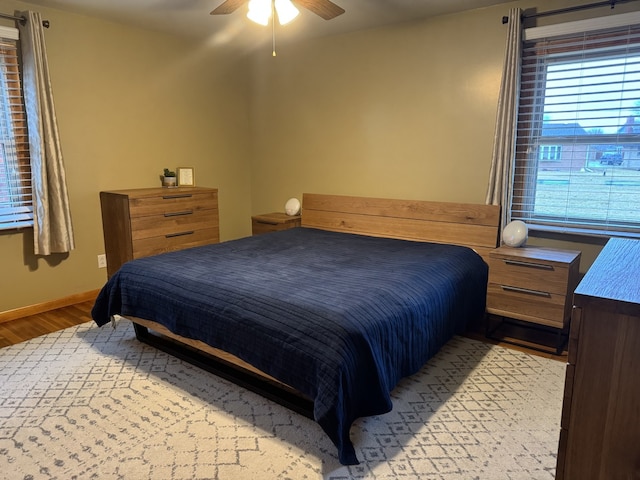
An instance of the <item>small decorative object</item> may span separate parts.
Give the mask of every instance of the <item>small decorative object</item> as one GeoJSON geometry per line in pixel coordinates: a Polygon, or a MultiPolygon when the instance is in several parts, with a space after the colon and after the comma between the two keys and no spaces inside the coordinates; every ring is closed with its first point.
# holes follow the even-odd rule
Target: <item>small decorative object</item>
{"type": "Polygon", "coordinates": [[[507,246],[514,247],[519,247],[523,246],[526,242],[528,237],[528,228],[525,222],[519,220],[515,220],[506,225],[502,233],[502,240],[507,246]]]}
{"type": "Polygon", "coordinates": [[[194,177],[194,169],[191,167],[177,167],[178,179],[178,186],[195,186],[194,177]]]}
{"type": "Polygon", "coordinates": [[[167,168],[164,169],[164,174],[162,178],[162,185],[165,187],[175,187],[177,186],[177,182],[176,175],[175,171],[172,171],[167,168]]]}
{"type": "Polygon", "coordinates": [[[299,214],[301,209],[301,205],[299,200],[296,198],[291,198],[286,202],[285,207],[285,213],[290,216],[294,216],[299,214]]]}

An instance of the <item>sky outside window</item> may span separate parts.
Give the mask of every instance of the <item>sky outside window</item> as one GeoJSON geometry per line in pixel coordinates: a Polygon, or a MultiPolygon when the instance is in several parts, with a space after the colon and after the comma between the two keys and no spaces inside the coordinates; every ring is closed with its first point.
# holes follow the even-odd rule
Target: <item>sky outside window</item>
{"type": "Polygon", "coordinates": [[[579,123],[588,133],[616,134],[630,116],[636,116],[640,110],[640,56],[628,57],[621,56],[602,60],[584,60],[559,63],[548,65],[544,112],[546,121],[557,123],[579,123]]]}

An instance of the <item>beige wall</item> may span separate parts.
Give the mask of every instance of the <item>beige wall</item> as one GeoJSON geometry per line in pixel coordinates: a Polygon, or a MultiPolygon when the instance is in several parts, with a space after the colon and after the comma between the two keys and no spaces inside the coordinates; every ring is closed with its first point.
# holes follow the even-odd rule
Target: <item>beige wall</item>
{"type": "MultiPolygon", "coordinates": [[[[195,166],[197,184],[220,188],[221,230],[223,241],[250,234],[249,215],[283,209],[287,198],[310,192],[483,203],[490,161],[506,31],[500,20],[510,6],[536,6],[540,11],[560,8],[576,1],[538,0],[520,2],[394,26],[289,44],[280,41],[276,59],[262,48],[246,60],[239,55],[159,34],[38,7],[52,25],[47,38],[78,246],[67,258],[48,261],[25,253],[31,240],[28,233],[0,235],[3,265],[0,312],[99,288],[106,279],[106,271],[97,269],[95,256],[103,251],[98,195],[99,190],[157,185],[157,177],[164,166],[195,166]]],[[[592,263],[603,241],[546,236],[530,238],[530,243],[583,250],[582,272],[592,263]]],[[[24,3],[0,0],[2,12],[25,7],[24,3]]],[[[624,11],[625,5],[598,11],[605,15],[624,11]]]]}
{"type": "MultiPolygon", "coordinates": [[[[246,65],[235,56],[225,56],[205,45],[87,17],[38,7],[43,16],[51,22],[46,38],[75,231],[76,249],[68,255],[47,259],[33,257],[31,230],[0,235],[0,254],[3,266],[0,278],[0,312],[56,299],[100,288],[106,280],[106,269],[97,269],[97,255],[104,252],[99,200],[99,190],[159,186],[159,176],[164,167],[194,166],[197,185],[219,187],[221,218],[221,238],[226,239],[247,235],[250,231],[250,166],[248,162],[248,89],[246,65]]],[[[29,7],[19,2],[0,1],[1,12],[8,13],[29,7]]]]}
{"type": "MultiPolygon", "coordinates": [[[[494,128],[507,28],[500,20],[514,5],[526,9],[534,4],[540,12],[585,2],[539,0],[513,3],[389,27],[281,46],[275,59],[267,55],[256,55],[254,59],[251,121],[253,142],[252,169],[252,211],[256,213],[282,209],[286,198],[308,192],[346,194],[413,199],[483,203],[489,174],[494,128]]],[[[529,244],[583,250],[581,271],[585,271],[600,250],[604,240],[546,235],[530,237],[529,244]]],[[[580,15],[605,15],[623,13],[624,8],[594,10],[580,15]]],[[[553,22],[577,19],[577,15],[562,15],[553,22]]],[[[548,18],[539,21],[539,25],[552,21],[548,18]]]]}
{"type": "Polygon", "coordinates": [[[256,56],[252,77],[254,84],[251,118],[254,139],[252,205],[254,211],[280,208],[288,196],[309,192],[333,193],[430,200],[483,202],[493,134],[493,121],[501,71],[504,29],[495,15],[470,13],[318,40],[288,48],[282,47],[276,59],[256,56]]]}

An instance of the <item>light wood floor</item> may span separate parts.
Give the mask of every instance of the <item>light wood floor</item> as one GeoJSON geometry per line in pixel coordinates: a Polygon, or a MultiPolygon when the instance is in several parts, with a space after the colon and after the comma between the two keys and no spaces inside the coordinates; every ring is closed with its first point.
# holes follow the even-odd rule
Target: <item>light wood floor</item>
{"type": "MultiPolygon", "coordinates": [[[[93,305],[92,300],[74,305],[65,307],[40,314],[30,316],[0,324],[0,348],[18,343],[52,332],[70,327],[79,324],[92,321],[90,313],[93,305]]],[[[534,348],[528,348],[527,345],[533,345],[540,340],[535,332],[531,332],[531,336],[527,338],[528,332],[519,332],[519,338],[522,345],[515,345],[509,342],[489,340],[484,336],[484,326],[479,324],[469,326],[466,336],[482,341],[500,345],[509,348],[566,362],[567,355],[565,350],[562,355],[557,355],[534,348]]]]}

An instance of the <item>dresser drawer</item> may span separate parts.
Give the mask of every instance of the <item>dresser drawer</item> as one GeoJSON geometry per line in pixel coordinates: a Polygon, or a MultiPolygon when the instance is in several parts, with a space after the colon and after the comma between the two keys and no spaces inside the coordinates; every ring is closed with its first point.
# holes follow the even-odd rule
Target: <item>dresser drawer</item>
{"type": "Polygon", "coordinates": [[[537,291],[555,293],[564,295],[567,291],[569,280],[569,271],[567,267],[562,265],[556,265],[552,263],[538,260],[528,260],[497,256],[490,257],[490,273],[489,282],[504,285],[519,287],[537,291]]]}
{"type": "Polygon", "coordinates": [[[144,238],[133,241],[133,258],[139,258],[193,247],[206,245],[219,242],[218,232],[218,228],[213,228],[203,229],[192,231],[185,231],[159,236],[144,238]]]}
{"type": "Polygon", "coordinates": [[[129,200],[130,204],[130,216],[133,217],[172,214],[177,214],[187,212],[194,212],[207,209],[211,209],[217,196],[217,192],[182,193],[178,192],[172,193],[167,192],[161,195],[153,196],[132,198],[129,200]]]}
{"type": "Polygon", "coordinates": [[[157,236],[174,235],[184,232],[210,228],[218,224],[218,217],[217,210],[188,210],[160,215],[139,217],[134,217],[131,219],[132,239],[137,240],[157,236]]]}
{"type": "Polygon", "coordinates": [[[567,317],[567,294],[558,294],[506,285],[490,283],[488,287],[487,308],[491,313],[517,318],[557,328],[563,328],[567,317]]]}

